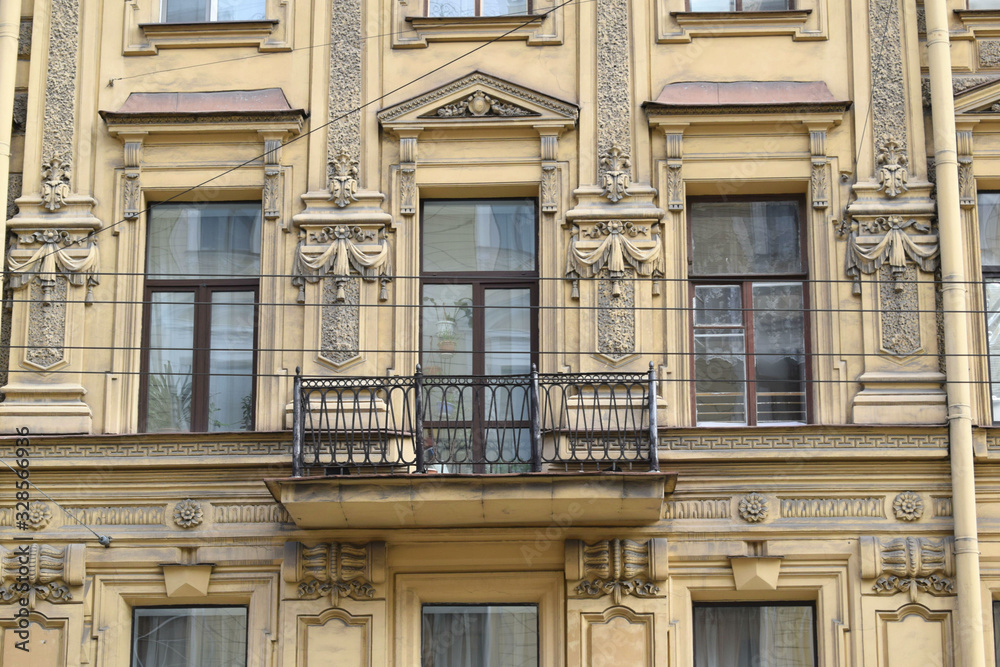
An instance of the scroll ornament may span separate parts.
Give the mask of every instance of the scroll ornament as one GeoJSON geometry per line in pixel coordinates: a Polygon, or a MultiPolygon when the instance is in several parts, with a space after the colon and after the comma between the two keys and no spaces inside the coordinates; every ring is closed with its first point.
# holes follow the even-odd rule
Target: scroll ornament
{"type": "MultiPolygon", "coordinates": [[[[654,232],[651,237],[652,245],[644,248],[632,240],[642,234],[648,233],[648,228],[631,222],[614,220],[598,223],[589,231],[578,232],[571,237],[567,260],[566,278],[573,281],[572,298],[579,299],[578,278],[593,278],[606,268],[612,281],[612,297],[621,296],[620,280],[626,276],[626,267],[631,267],[637,275],[659,277],[663,275],[664,269],[660,236],[654,232]],[[594,249],[581,248],[580,236],[603,240],[594,249]]],[[[658,292],[654,281],[654,295],[658,292]]]]}
{"type": "MultiPolygon", "coordinates": [[[[906,220],[899,216],[886,216],[864,221],[849,228],[845,266],[846,275],[855,281],[854,293],[859,293],[859,278],[861,274],[869,275],[877,271],[888,261],[894,279],[902,275],[906,269],[907,261],[911,261],[926,273],[936,271],[939,248],[936,236],[932,235],[930,226],[914,219],[906,220]],[[905,232],[909,227],[927,235],[927,239],[933,243],[918,244],[911,235],[905,232]]],[[[902,287],[897,285],[896,291],[901,291],[902,287]]]]}
{"type": "Polygon", "coordinates": [[[642,598],[656,597],[660,590],[654,581],[665,579],[665,572],[657,570],[666,568],[662,555],[665,551],[665,541],[656,539],[642,542],[625,539],[611,539],[590,544],[578,543],[579,557],[583,578],[574,589],[578,596],[595,598],[605,595],[611,595],[615,605],[620,605],[623,597],[627,595],[642,598]]]}
{"type": "Polygon", "coordinates": [[[88,238],[73,240],[68,232],[63,230],[42,230],[18,235],[18,244],[41,244],[28,259],[22,262],[17,260],[14,255],[25,251],[15,246],[8,251],[7,264],[10,272],[9,283],[11,289],[17,290],[37,279],[43,290],[43,305],[50,306],[50,298],[57,276],[62,276],[71,284],[78,286],[87,285],[86,304],[93,303],[93,287],[100,282],[98,271],[99,257],[97,242],[90,237],[88,246],[81,246],[81,241],[88,238]]]}
{"type": "Polygon", "coordinates": [[[37,601],[66,602],[73,599],[69,586],[78,586],[83,583],[85,563],[85,546],[81,544],[58,546],[35,543],[23,543],[10,550],[0,549],[0,604],[20,604],[22,599],[27,598],[28,608],[34,608],[37,601]]]}
{"type": "Polygon", "coordinates": [[[928,538],[908,537],[895,538],[883,541],[875,537],[863,536],[861,540],[862,579],[876,579],[871,589],[877,594],[908,593],[913,602],[919,590],[932,595],[954,595],[954,560],[951,539],[936,540],[928,538]]]}
{"type": "Polygon", "coordinates": [[[358,160],[350,157],[347,153],[342,151],[337,156],[329,165],[331,173],[330,182],[331,200],[334,200],[338,207],[344,208],[352,201],[357,201],[356,195],[358,186],[359,166],[358,160]]]}
{"type": "Polygon", "coordinates": [[[296,595],[302,599],[317,599],[322,596],[330,595],[335,605],[339,597],[343,596],[358,600],[372,599],[376,593],[374,585],[384,581],[384,543],[353,544],[332,542],[319,544],[310,547],[298,542],[286,543],[283,569],[285,582],[296,585],[296,595]]]}
{"type": "Polygon", "coordinates": [[[333,275],[337,281],[336,300],[342,303],[346,297],[344,286],[352,269],[368,282],[380,281],[381,285],[379,300],[384,301],[388,300],[387,285],[390,280],[391,266],[390,246],[384,235],[376,243],[376,231],[364,230],[359,226],[338,225],[334,227],[324,227],[321,231],[309,233],[309,245],[303,240],[298,243],[294,264],[292,283],[299,288],[298,303],[305,303],[304,286],[306,282],[314,284],[327,275],[333,275]],[[312,246],[327,246],[318,254],[309,251],[312,246]]]}

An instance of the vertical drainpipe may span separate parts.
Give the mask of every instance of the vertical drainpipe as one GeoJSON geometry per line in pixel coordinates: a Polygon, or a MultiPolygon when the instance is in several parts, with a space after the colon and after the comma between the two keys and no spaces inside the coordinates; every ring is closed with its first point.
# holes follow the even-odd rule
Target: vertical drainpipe
{"type": "Polygon", "coordinates": [[[986,663],[977,528],[975,481],[973,454],[967,301],[960,205],[954,103],[946,0],[926,0],[927,45],[931,87],[933,140],[936,170],[938,224],[942,281],[946,362],[946,372],[958,606],[957,630],[961,664],[966,667],[984,667],[986,663]]]}
{"type": "MultiPolygon", "coordinates": [[[[11,154],[11,138],[13,118],[13,111],[21,5],[20,0],[0,0],[0,208],[0,251],[4,246],[6,235],[6,206],[8,194],[11,154]]],[[[0,294],[3,288],[3,271],[0,269],[0,294]]]]}

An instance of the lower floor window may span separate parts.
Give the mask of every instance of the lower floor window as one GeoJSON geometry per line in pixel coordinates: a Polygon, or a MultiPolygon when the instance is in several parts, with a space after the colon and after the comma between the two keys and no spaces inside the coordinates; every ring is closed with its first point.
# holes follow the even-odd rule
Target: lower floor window
{"type": "Polygon", "coordinates": [[[424,605],[422,611],[421,648],[421,667],[467,667],[473,665],[496,667],[535,667],[539,664],[538,653],[538,605],[424,605]]]}
{"type": "Polygon", "coordinates": [[[131,667],[245,667],[247,663],[247,609],[242,607],[161,607],[157,608],[136,608],[133,613],[133,634],[131,667]]]}
{"type": "Polygon", "coordinates": [[[814,606],[810,604],[698,604],[694,606],[694,667],[814,667],[816,663],[814,606]]]}

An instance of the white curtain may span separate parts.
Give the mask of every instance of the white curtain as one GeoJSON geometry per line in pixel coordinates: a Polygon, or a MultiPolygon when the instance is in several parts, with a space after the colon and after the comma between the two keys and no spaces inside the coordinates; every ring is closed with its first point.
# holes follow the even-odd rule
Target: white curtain
{"type": "Polygon", "coordinates": [[[812,608],[805,606],[698,606],[694,611],[695,667],[814,667],[813,627],[812,608]]]}
{"type": "Polygon", "coordinates": [[[529,605],[489,606],[457,606],[429,605],[424,608],[422,634],[422,667],[538,667],[537,607],[529,605]]]}

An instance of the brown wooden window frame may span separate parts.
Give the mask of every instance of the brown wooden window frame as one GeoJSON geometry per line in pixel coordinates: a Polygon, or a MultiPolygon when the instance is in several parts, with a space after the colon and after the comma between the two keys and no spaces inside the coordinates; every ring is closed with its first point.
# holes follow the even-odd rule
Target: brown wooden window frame
{"type": "Polygon", "coordinates": [[[756,381],[752,290],[753,284],[800,282],[802,287],[804,361],[804,380],[805,390],[804,403],[805,421],[765,422],[764,426],[780,426],[811,423],[813,415],[812,403],[811,336],[808,253],[805,197],[800,194],[774,195],[720,196],[698,196],[689,198],[686,208],[689,294],[689,343],[691,352],[689,366],[693,399],[691,409],[693,423],[698,426],[706,425],[726,427],[758,426],[756,381]],[[789,273],[728,274],[694,274],[693,211],[692,204],[703,202],[761,202],[765,201],[793,202],[797,204],[801,267],[801,272],[789,273]],[[706,285],[739,285],[743,312],[742,325],[719,326],[715,325],[703,327],[709,329],[731,329],[744,331],[744,350],[746,418],[744,423],[728,422],[699,422],[698,416],[695,335],[696,331],[694,305],[696,287],[706,285]]]}
{"type": "MultiPolygon", "coordinates": [[[[150,336],[153,298],[153,293],[193,293],[194,316],[191,379],[191,412],[189,433],[209,432],[210,406],[209,388],[211,376],[211,342],[212,323],[211,316],[213,304],[211,299],[214,292],[252,292],[254,308],[253,316],[252,351],[251,418],[248,431],[254,431],[256,423],[259,317],[259,277],[245,278],[146,279],[144,286],[140,369],[139,412],[138,432],[148,432],[150,358],[151,344],[150,336]]],[[[233,203],[249,204],[249,201],[238,201],[233,203]]]]}

